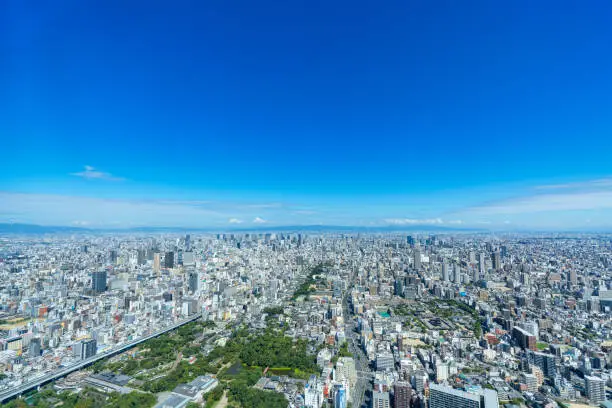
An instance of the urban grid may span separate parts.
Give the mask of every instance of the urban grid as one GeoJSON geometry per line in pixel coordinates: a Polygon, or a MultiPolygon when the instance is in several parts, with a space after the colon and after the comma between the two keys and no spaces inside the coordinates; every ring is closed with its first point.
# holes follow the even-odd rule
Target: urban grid
{"type": "Polygon", "coordinates": [[[206,407],[377,408],[610,407],[612,352],[612,238],[608,235],[449,233],[440,234],[239,232],[222,234],[127,233],[16,235],[0,238],[0,398],[6,407],[206,407]]]}

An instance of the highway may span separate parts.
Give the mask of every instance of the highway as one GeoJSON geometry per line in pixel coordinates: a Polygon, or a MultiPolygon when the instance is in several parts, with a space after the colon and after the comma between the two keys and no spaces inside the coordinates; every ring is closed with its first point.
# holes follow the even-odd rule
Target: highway
{"type": "Polygon", "coordinates": [[[55,372],[45,375],[4,393],[0,394],[0,402],[4,402],[13,398],[21,396],[26,392],[74,372],[94,363],[99,360],[110,357],[133,347],[141,343],[196,320],[201,317],[201,313],[196,314],[157,331],[151,334],[129,342],[109,350],[55,371],[55,372]]]}

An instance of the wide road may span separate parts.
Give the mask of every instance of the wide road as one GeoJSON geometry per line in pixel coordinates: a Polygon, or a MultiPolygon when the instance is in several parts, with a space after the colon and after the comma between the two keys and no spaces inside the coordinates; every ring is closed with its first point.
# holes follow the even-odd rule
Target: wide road
{"type": "Polygon", "coordinates": [[[357,372],[357,380],[355,389],[351,391],[354,408],[361,408],[364,404],[364,395],[366,390],[370,388],[370,380],[364,376],[364,372],[370,372],[367,358],[361,347],[357,344],[358,340],[358,334],[355,332],[356,326],[353,316],[350,312],[348,306],[348,298],[350,294],[351,287],[349,287],[346,292],[343,301],[343,312],[346,326],[345,331],[350,352],[353,354],[355,362],[355,368],[357,372]]]}
{"type": "Polygon", "coordinates": [[[157,331],[151,334],[129,342],[104,352],[65,367],[59,369],[51,373],[35,379],[9,391],[0,394],[0,402],[2,402],[20,396],[26,392],[52,381],[65,376],[70,373],[81,369],[99,360],[110,357],[133,347],[141,343],[196,320],[201,317],[201,313],[196,314],[157,331]]]}

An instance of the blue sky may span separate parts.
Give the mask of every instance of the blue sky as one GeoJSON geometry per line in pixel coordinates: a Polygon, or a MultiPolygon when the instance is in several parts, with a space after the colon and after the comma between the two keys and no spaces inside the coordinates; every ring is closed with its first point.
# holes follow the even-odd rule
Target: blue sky
{"type": "Polygon", "coordinates": [[[28,3],[11,0],[0,5],[0,177],[0,221],[24,222],[50,225],[224,227],[263,225],[433,225],[555,229],[612,227],[612,29],[607,18],[612,12],[609,2],[520,1],[503,3],[486,1],[290,2],[180,2],[67,1],[28,3]]]}

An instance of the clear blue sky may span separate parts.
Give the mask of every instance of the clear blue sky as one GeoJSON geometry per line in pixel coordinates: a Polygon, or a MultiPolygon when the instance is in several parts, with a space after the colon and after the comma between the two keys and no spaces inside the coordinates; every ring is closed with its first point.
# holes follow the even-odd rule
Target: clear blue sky
{"type": "Polygon", "coordinates": [[[612,225],[612,29],[609,21],[612,9],[610,2],[528,1],[402,1],[370,2],[84,1],[28,2],[10,0],[0,3],[0,220],[45,224],[222,226],[236,224],[329,224],[333,225],[450,224],[561,228],[612,225]]]}

